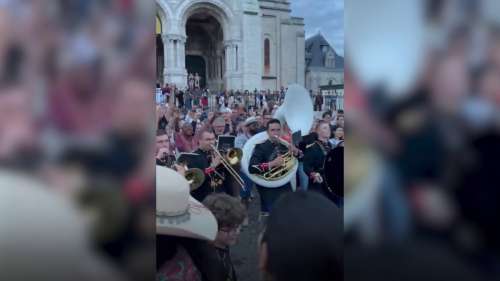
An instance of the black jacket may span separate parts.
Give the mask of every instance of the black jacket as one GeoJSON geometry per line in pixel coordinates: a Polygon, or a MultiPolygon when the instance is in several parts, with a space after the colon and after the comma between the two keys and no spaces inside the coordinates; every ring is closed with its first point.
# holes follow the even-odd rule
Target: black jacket
{"type": "MultiPolygon", "coordinates": [[[[197,189],[191,192],[191,195],[197,200],[201,202],[205,199],[206,195],[207,196],[214,191],[213,190],[210,184],[210,176],[206,174],[205,175],[205,179],[202,185],[197,189]]],[[[201,156],[199,160],[194,163],[188,163],[188,167],[191,168],[198,168],[205,172],[205,169],[209,167],[210,166],[209,157],[209,153],[204,151],[200,149],[196,149],[193,153],[199,154],[201,156]]]]}
{"type": "Polygon", "coordinates": [[[323,184],[319,183],[315,183],[311,178],[311,173],[320,173],[324,180],[325,179],[324,166],[326,155],[331,148],[331,143],[321,144],[318,140],[306,146],[304,153],[303,162],[303,167],[304,171],[309,178],[309,189],[317,191],[323,191],[323,184]]]}
{"type": "MultiPolygon", "coordinates": [[[[262,143],[255,146],[253,154],[250,160],[248,169],[251,174],[256,174],[261,175],[265,173],[267,169],[263,169],[261,165],[264,163],[268,163],[275,159],[278,155],[278,153],[283,154],[288,151],[287,147],[282,144],[274,144],[269,139],[262,143]]],[[[289,182],[281,187],[291,187],[289,182]]]]}
{"type": "Polygon", "coordinates": [[[209,152],[204,151],[199,148],[192,153],[201,154],[200,161],[191,165],[188,164],[189,168],[198,168],[205,172],[205,179],[202,185],[197,189],[191,192],[191,195],[196,199],[201,202],[210,194],[214,192],[224,192],[230,195],[233,195],[233,193],[230,176],[225,171],[225,169],[222,164],[218,167],[217,167],[216,171],[224,177],[223,184],[220,186],[215,188],[211,186],[211,181],[212,177],[217,177],[214,172],[206,173],[206,169],[210,167],[211,161],[211,156],[209,152]]]}

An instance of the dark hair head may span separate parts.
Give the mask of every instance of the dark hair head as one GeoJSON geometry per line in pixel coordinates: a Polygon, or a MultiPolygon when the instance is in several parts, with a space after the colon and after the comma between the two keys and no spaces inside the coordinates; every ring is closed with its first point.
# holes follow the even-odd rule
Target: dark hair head
{"type": "Polygon", "coordinates": [[[309,280],[326,281],[343,279],[343,237],[342,212],[329,200],[318,193],[300,191],[285,194],[276,202],[270,215],[262,241],[267,243],[267,272],[277,281],[290,281],[309,280]]]}
{"type": "Polygon", "coordinates": [[[162,136],[167,134],[165,130],[163,129],[158,129],[156,132],[156,136],[159,137],[157,136],[162,136]]]}
{"type": "Polygon", "coordinates": [[[332,113],[329,111],[327,111],[322,114],[322,118],[325,118],[326,115],[328,115],[332,116],[332,113]]]}
{"type": "Polygon", "coordinates": [[[270,125],[273,124],[277,124],[281,125],[281,123],[278,119],[272,118],[274,119],[271,119],[267,122],[266,126],[266,130],[269,129],[270,125]]]}

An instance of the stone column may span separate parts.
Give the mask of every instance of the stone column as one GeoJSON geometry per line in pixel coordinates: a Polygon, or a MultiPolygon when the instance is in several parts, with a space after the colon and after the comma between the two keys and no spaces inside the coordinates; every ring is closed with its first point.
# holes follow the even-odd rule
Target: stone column
{"type": "Polygon", "coordinates": [[[173,67],[172,62],[173,64],[173,50],[172,46],[171,41],[168,35],[164,34],[162,34],[162,38],[164,49],[164,69],[163,67],[164,82],[170,82],[167,78],[168,69],[173,67]]]}
{"type": "Polygon", "coordinates": [[[225,58],[226,74],[230,71],[232,70],[232,64],[233,58],[232,51],[232,47],[230,42],[226,42],[224,45],[225,49],[225,58]]]}
{"type": "Polygon", "coordinates": [[[185,38],[181,38],[178,42],[178,48],[179,48],[178,52],[179,56],[178,60],[179,62],[179,66],[181,69],[185,69],[185,48],[186,40],[185,38]]]}
{"type": "Polygon", "coordinates": [[[234,63],[235,61],[234,67],[234,69],[237,73],[239,70],[239,55],[240,49],[238,45],[236,43],[234,46],[234,63]]]}
{"type": "Polygon", "coordinates": [[[187,83],[186,79],[187,76],[185,68],[185,49],[186,37],[181,35],[175,34],[163,34],[162,37],[164,44],[164,48],[166,52],[165,58],[164,77],[164,81],[167,83],[175,83],[179,87],[185,87],[187,83]]]}

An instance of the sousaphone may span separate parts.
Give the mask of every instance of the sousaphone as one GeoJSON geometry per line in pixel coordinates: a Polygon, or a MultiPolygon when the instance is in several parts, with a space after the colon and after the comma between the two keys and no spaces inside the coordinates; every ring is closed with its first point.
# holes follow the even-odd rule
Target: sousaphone
{"type": "MultiPolygon", "coordinates": [[[[293,84],[288,87],[283,104],[279,107],[275,113],[274,118],[279,119],[283,125],[285,121],[292,132],[301,131],[301,135],[307,135],[309,132],[313,123],[314,114],[312,101],[307,90],[298,84],[293,84]]],[[[289,153],[289,156],[285,158],[285,165],[278,168],[267,176],[262,176],[250,173],[248,169],[249,165],[255,146],[266,141],[269,137],[267,132],[262,132],[255,135],[246,142],[243,148],[243,156],[241,162],[243,172],[255,183],[261,186],[272,188],[279,187],[291,181],[295,175],[298,167],[298,160],[289,153]]]]}

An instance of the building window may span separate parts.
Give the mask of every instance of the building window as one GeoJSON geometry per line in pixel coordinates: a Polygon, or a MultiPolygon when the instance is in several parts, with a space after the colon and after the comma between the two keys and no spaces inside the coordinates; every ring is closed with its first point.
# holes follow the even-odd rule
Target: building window
{"type": "Polygon", "coordinates": [[[270,71],[270,43],[269,39],[266,38],[264,42],[264,71],[266,75],[268,75],[270,71]]]}
{"type": "Polygon", "coordinates": [[[335,66],[335,56],[333,52],[331,51],[330,51],[326,54],[325,59],[325,67],[332,68],[335,66]]]}

